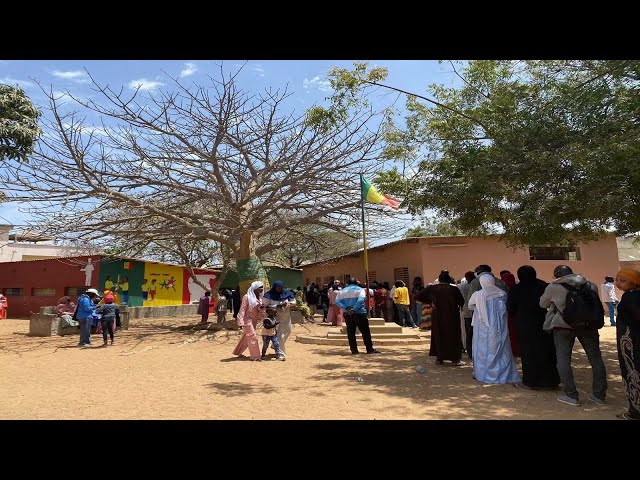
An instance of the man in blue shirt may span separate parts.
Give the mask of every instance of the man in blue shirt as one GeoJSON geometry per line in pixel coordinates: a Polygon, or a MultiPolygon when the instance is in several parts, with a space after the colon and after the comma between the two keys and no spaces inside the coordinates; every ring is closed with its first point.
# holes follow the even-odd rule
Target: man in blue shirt
{"type": "Polygon", "coordinates": [[[80,347],[90,347],[90,335],[93,318],[93,314],[96,308],[92,300],[99,296],[97,290],[92,288],[88,288],[85,293],[79,296],[76,313],[76,318],[80,325],[80,341],[78,345],[80,347]]]}
{"type": "Polygon", "coordinates": [[[373,348],[368,318],[365,305],[366,297],[366,290],[358,285],[358,281],[354,278],[350,278],[348,282],[348,286],[338,292],[336,298],[336,303],[343,311],[347,329],[347,335],[350,348],[352,354],[359,354],[356,338],[356,328],[360,330],[368,354],[377,353],[382,353],[373,348]]]}

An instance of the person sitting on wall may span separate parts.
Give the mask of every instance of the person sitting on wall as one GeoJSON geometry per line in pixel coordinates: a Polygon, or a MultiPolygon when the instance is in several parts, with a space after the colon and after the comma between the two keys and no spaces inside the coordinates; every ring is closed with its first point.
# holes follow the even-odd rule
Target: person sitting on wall
{"type": "Polygon", "coordinates": [[[59,300],[55,310],[57,315],[61,317],[62,328],[69,326],[77,326],[80,324],[72,318],[76,307],[75,303],[71,301],[71,296],[62,296],[59,300]]]}

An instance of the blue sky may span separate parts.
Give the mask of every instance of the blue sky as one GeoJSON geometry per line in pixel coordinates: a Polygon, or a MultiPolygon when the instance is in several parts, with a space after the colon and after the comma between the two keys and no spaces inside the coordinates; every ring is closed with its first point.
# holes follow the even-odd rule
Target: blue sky
{"type": "MultiPolygon", "coordinates": [[[[167,76],[180,77],[182,81],[206,84],[208,75],[217,76],[221,63],[226,72],[233,71],[244,65],[243,70],[238,80],[243,88],[257,93],[267,88],[282,88],[288,84],[288,91],[293,92],[289,105],[300,114],[315,103],[323,103],[325,97],[331,94],[325,74],[333,67],[351,68],[354,62],[342,60],[280,60],[276,61],[214,60],[189,60],[145,61],[128,60],[118,61],[106,60],[74,61],[64,60],[44,60],[40,61],[0,60],[0,83],[20,85],[37,106],[44,106],[45,98],[36,83],[61,93],[67,90],[83,99],[91,95],[91,86],[85,68],[100,85],[109,84],[115,91],[121,88],[132,89],[141,84],[141,90],[154,91],[169,83],[167,76]]],[[[435,83],[450,85],[455,82],[450,64],[429,60],[367,60],[372,65],[388,67],[389,75],[385,83],[411,92],[426,95],[428,85],[435,83]]],[[[14,204],[0,205],[0,223],[24,224],[28,216],[19,211],[19,206],[14,204]]],[[[404,104],[403,98],[397,106],[404,104]]]]}

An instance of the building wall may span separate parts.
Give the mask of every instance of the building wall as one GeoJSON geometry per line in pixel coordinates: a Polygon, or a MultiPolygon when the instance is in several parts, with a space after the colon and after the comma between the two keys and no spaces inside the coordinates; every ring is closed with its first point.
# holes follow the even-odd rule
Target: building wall
{"type": "MultiPolygon", "coordinates": [[[[190,302],[192,294],[197,294],[185,279],[187,269],[183,267],[152,262],[129,260],[108,260],[100,256],[76,257],[2,263],[0,267],[0,292],[5,293],[7,289],[22,289],[19,296],[8,294],[9,316],[13,318],[27,318],[32,313],[37,313],[41,307],[56,305],[59,298],[67,294],[69,286],[81,289],[90,287],[98,289],[102,293],[106,276],[111,275],[113,281],[129,276],[129,306],[147,306],[178,305],[190,302]],[[153,301],[142,301],[142,278],[156,279],[156,295],[153,301]],[[39,288],[53,289],[52,293],[45,296],[34,295],[34,290],[39,288]],[[93,269],[88,275],[86,269],[89,257],[92,261],[93,269]],[[128,261],[130,269],[125,268],[128,261]]],[[[202,279],[208,279],[216,276],[217,272],[206,270],[197,270],[197,274],[202,279]]],[[[77,301],[77,295],[72,295],[73,302],[77,301]]]]}
{"type": "Polygon", "coordinates": [[[53,258],[69,256],[78,254],[78,248],[57,245],[37,244],[13,242],[8,240],[4,241],[0,240],[0,263],[5,262],[13,262],[25,260],[32,260],[53,258]]]}
{"type": "MultiPolygon", "coordinates": [[[[23,293],[18,296],[8,295],[9,309],[8,313],[11,318],[29,317],[31,313],[37,313],[41,307],[55,305],[60,298],[67,294],[66,288],[71,287],[81,288],[85,287],[86,273],[80,269],[86,267],[87,259],[91,257],[94,269],[91,275],[92,287],[97,287],[100,270],[100,256],[65,258],[3,263],[0,267],[0,291],[5,293],[6,289],[21,288],[23,293]],[[33,295],[35,288],[52,288],[56,292],[52,295],[44,296],[33,295]]],[[[77,297],[73,296],[74,302],[77,297]]]]}
{"type": "MultiPolygon", "coordinates": [[[[369,251],[368,256],[369,270],[372,281],[374,276],[376,281],[393,283],[397,279],[394,275],[394,269],[408,268],[409,284],[417,276],[423,277],[423,266],[422,262],[423,250],[418,240],[414,239],[369,251]]],[[[364,283],[364,265],[363,252],[359,254],[342,258],[342,259],[323,264],[303,267],[303,280],[305,286],[311,283],[327,283],[333,277],[346,283],[344,279],[351,275],[364,283]]]]}
{"type": "MultiPolygon", "coordinates": [[[[547,281],[553,281],[553,270],[557,265],[564,264],[569,265],[576,273],[580,273],[590,280],[599,285],[603,282],[605,275],[614,275],[619,267],[618,254],[615,236],[611,235],[599,241],[579,244],[581,260],[577,261],[553,260],[530,260],[528,248],[513,249],[500,242],[498,237],[426,237],[418,239],[411,239],[387,247],[373,249],[368,252],[370,272],[375,272],[377,281],[394,281],[392,269],[405,266],[409,268],[410,282],[416,276],[421,276],[426,283],[433,282],[442,269],[447,269],[456,280],[460,279],[466,271],[474,269],[478,264],[489,264],[497,277],[501,270],[509,270],[515,275],[518,268],[523,265],[532,265],[538,273],[538,277],[547,281]]],[[[305,286],[309,282],[317,282],[318,276],[324,284],[326,277],[333,276],[342,280],[345,274],[352,274],[364,281],[363,255],[351,256],[323,265],[314,265],[303,267],[305,286]]]]}
{"type": "MultiPolygon", "coordinates": [[[[129,296],[128,305],[134,307],[143,306],[142,293],[141,287],[143,278],[145,277],[145,262],[135,261],[128,261],[121,259],[113,259],[101,258],[101,265],[98,290],[101,295],[105,288],[106,277],[110,276],[112,281],[116,283],[123,280],[127,276],[129,285],[129,296]],[[129,265],[129,269],[125,268],[129,265]]],[[[120,303],[122,298],[117,298],[116,303],[120,303]]]]}

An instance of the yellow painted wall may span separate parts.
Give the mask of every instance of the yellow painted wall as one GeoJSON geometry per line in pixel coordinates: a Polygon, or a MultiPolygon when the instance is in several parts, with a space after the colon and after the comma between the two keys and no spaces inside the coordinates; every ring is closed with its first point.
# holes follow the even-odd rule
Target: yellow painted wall
{"type": "Polygon", "coordinates": [[[145,263],[145,269],[144,278],[146,278],[150,287],[148,297],[143,303],[144,306],[182,305],[182,300],[183,292],[183,269],[180,267],[151,263],[145,263]],[[152,294],[153,286],[153,280],[155,280],[155,296],[152,294]]]}

